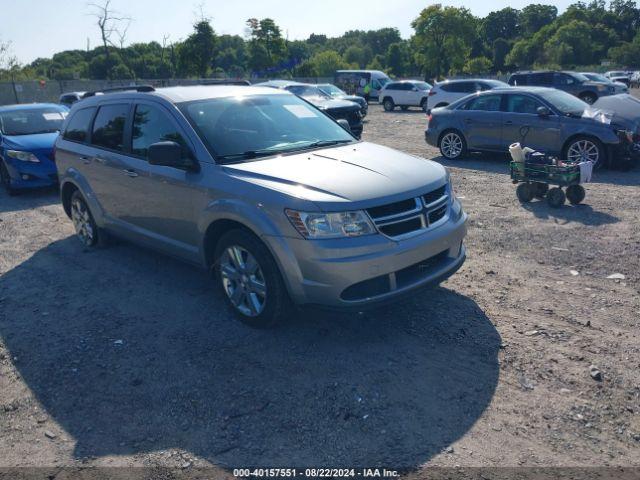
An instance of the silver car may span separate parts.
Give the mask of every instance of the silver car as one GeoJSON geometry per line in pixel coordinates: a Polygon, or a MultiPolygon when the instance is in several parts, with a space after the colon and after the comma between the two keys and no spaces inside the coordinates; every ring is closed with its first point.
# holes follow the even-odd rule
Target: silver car
{"type": "Polygon", "coordinates": [[[74,104],[55,147],[63,205],[85,247],[93,247],[113,235],[135,241],[210,269],[222,294],[243,322],[253,326],[268,327],[284,316],[292,304],[314,304],[343,308],[359,308],[397,298],[419,287],[438,283],[456,271],[465,260],[466,215],[454,195],[448,173],[442,165],[374,144],[357,141],[344,126],[296,95],[271,88],[221,86],[195,86],[158,89],[147,87],[92,96],[74,104]]]}

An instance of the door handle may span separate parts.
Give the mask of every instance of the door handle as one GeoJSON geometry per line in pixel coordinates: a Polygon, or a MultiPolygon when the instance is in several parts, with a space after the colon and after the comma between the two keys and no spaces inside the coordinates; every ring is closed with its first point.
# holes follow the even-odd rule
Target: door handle
{"type": "Polygon", "coordinates": [[[135,171],[130,169],[126,169],[122,172],[127,176],[133,178],[138,177],[138,173],[135,171]]]}
{"type": "Polygon", "coordinates": [[[509,120],[507,121],[505,121],[505,125],[513,125],[513,121],[509,120]]]}
{"type": "Polygon", "coordinates": [[[86,156],[81,156],[80,158],[85,165],[89,165],[91,162],[91,158],[86,156]]]}

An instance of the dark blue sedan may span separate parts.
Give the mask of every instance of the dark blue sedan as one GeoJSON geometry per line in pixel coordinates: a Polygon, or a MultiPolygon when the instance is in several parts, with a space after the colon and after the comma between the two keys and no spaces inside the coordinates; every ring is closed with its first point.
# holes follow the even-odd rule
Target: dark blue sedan
{"type": "Polygon", "coordinates": [[[23,105],[0,106],[0,179],[6,191],[11,195],[23,189],[51,186],[57,182],[57,174],[53,156],[53,147],[64,119],[69,111],[66,107],[54,104],[26,104],[23,105]]]}

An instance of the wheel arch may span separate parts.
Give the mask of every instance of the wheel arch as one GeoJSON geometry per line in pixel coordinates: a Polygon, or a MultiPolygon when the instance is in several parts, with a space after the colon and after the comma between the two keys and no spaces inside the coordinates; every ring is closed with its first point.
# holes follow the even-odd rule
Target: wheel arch
{"type": "Polygon", "coordinates": [[[71,219],[71,198],[74,192],[80,190],[78,186],[74,182],[68,181],[61,186],[60,191],[60,196],[63,208],[66,215],[71,219]]]}
{"type": "Polygon", "coordinates": [[[561,156],[565,159],[568,148],[570,144],[574,141],[579,138],[587,138],[595,141],[601,145],[605,156],[605,162],[607,159],[607,150],[605,142],[604,142],[594,134],[585,132],[577,132],[568,137],[563,144],[561,150],[561,156]]]}

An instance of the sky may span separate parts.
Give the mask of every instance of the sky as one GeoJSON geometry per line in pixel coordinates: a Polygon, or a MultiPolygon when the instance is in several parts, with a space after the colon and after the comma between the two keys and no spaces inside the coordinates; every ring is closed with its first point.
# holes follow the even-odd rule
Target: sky
{"type": "MultiPolygon", "coordinates": [[[[366,30],[387,27],[397,27],[405,39],[413,33],[410,24],[422,9],[433,3],[456,6],[465,6],[479,17],[508,6],[519,9],[530,3],[554,4],[561,12],[573,1],[569,0],[503,0],[469,1],[441,0],[434,2],[415,0],[235,0],[112,0],[112,9],[133,19],[128,32],[127,43],[156,41],[161,42],[164,35],[169,35],[172,41],[183,39],[190,34],[194,20],[199,17],[200,5],[218,34],[232,34],[245,35],[245,23],[248,18],[273,18],[290,40],[305,39],[312,33],[338,36],[349,30],[366,30]]],[[[0,9],[3,13],[0,41],[11,42],[12,51],[21,63],[27,63],[39,57],[49,57],[62,50],[87,48],[87,41],[92,49],[100,43],[99,32],[87,0],[0,0],[0,9]]],[[[92,0],[97,4],[103,0],[92,0]]]]}

